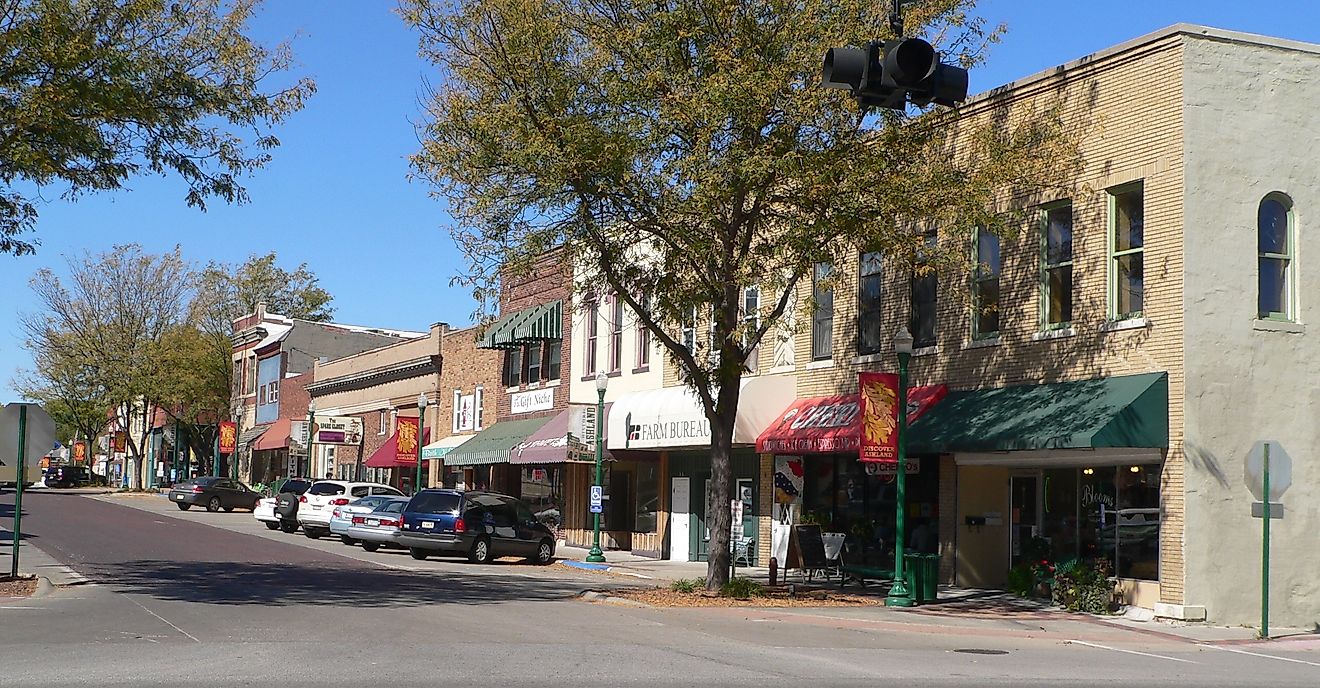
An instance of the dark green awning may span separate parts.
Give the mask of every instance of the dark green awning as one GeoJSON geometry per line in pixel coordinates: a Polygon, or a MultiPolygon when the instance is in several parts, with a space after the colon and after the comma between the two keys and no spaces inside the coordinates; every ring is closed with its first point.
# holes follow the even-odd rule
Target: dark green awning
{"type": "Polygon", "coordinates": [[[1054,449],[1112,448],[1167,448],[1169,443],[1168,414],[1168,380],[1166,372],[1069,382],[952,392],[912,425],[908,439],[909,453],[978,452],[1054,449]]]}
{"type": "Polygon", "coordinates": [[[523,344],[541,341],[562,339],[562,327],[563,309],[562,300],[541,304],[506,315],[488,327],[480,343],[480,348],[493,349],[505,349],[520,348],[523,344]]]}
{"type": "Polygon", "coordinates": [[[510,451],[551,420],[554,416],[545,416],[532,419],[503,421],[490,426],[444,456],[443,463],[447,466],[458,466],[505,463],[509,462],[510,451]]]}

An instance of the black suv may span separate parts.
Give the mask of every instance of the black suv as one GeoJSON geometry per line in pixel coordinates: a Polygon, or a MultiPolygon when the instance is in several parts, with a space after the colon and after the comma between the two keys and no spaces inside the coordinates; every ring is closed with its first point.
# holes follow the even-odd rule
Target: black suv
{"type": "Polygon", "coordinates": [[[274,511],[280,521],[279,526],[280,530],[285,533],[295,533],[298,528],[297,514],[300,502],[299,497],[309,490],[314,481],[300,478],[290,478],[282,483],[278,489],[274,511]]]}
{"type": "Polygon", "coordinates": [[[474,563],[487,563],[496,558],[507,556],[520,556],[534,563],[547,564],[553,560],[555,545],[554,534],[547,526],[538,521],[527,504],[516,498],[498,493],[439,489],[424,489],[412,497],[402,513],[398,542],[408,548],[413,558],[421,560],[434,553],[465,556],[474,563]]]}

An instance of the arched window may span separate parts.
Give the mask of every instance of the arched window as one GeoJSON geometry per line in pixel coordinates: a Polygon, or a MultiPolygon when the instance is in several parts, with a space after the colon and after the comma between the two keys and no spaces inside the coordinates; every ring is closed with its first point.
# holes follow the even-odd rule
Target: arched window
{"type": "Polygon", "coordinates": [[[1293,262],[1295,239],[1292,200],[1282,193],[1271,193],[1261,201],[1258,212],[1258,318],[1293,321],[1296,316],[1294,293],[1295,271],[1293,262]]]}

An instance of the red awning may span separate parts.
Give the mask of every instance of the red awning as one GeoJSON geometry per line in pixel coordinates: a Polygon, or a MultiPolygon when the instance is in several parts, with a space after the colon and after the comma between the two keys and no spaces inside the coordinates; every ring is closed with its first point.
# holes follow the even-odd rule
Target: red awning
{"type": "MultiPolygon", "coordinates": [[[[372,468],[416,467],[417,459],[416,455],[399,455],[397,448],[397,433],[392,436],[366,460],[365,465],[372,468]]],[[[423,435],[422,445],[428,444],[430,433],[430,428],[425,428],[423,435]]]]}
{"type": "Polygon", "coordinates": [[[291,431],[291,421],[287,418],[279,418],[257,439],[253,447],[256,451],[266,451],[288,448],[291,431]]]}
{"type": "MultiPolygon", "coordinates": [[[[790,406],[757,438],[756,447],[757,452],[781,454],[831,453],[854,453],[860,450],[860,397],[856,394],[799,399],[790,406]]],[[[947,394],[947,385],[911,387],[908,398],[908,422],[910,423],[928,410],[947,394]]]]}

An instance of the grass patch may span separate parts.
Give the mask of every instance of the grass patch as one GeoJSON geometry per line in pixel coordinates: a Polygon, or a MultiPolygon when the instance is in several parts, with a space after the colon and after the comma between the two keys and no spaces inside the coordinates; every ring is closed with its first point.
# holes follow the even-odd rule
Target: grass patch
{"type": "Polygon", "coordinates": [[[754,580],[747,578],[734,578],[722,585],[719,592],[721,596],[742,600],[746,600],[755,597],[766,597],[766,592],[764,586],[760,583],[754,580]]]}
{"type": "Polygon", "coordinates": [[[701,578],[694,578],[692,579],[680,579],[672,582],[669,587],[670,591],[682,593],[694,593],[704,589],[706,584],[705,579],[701,578]]]}

